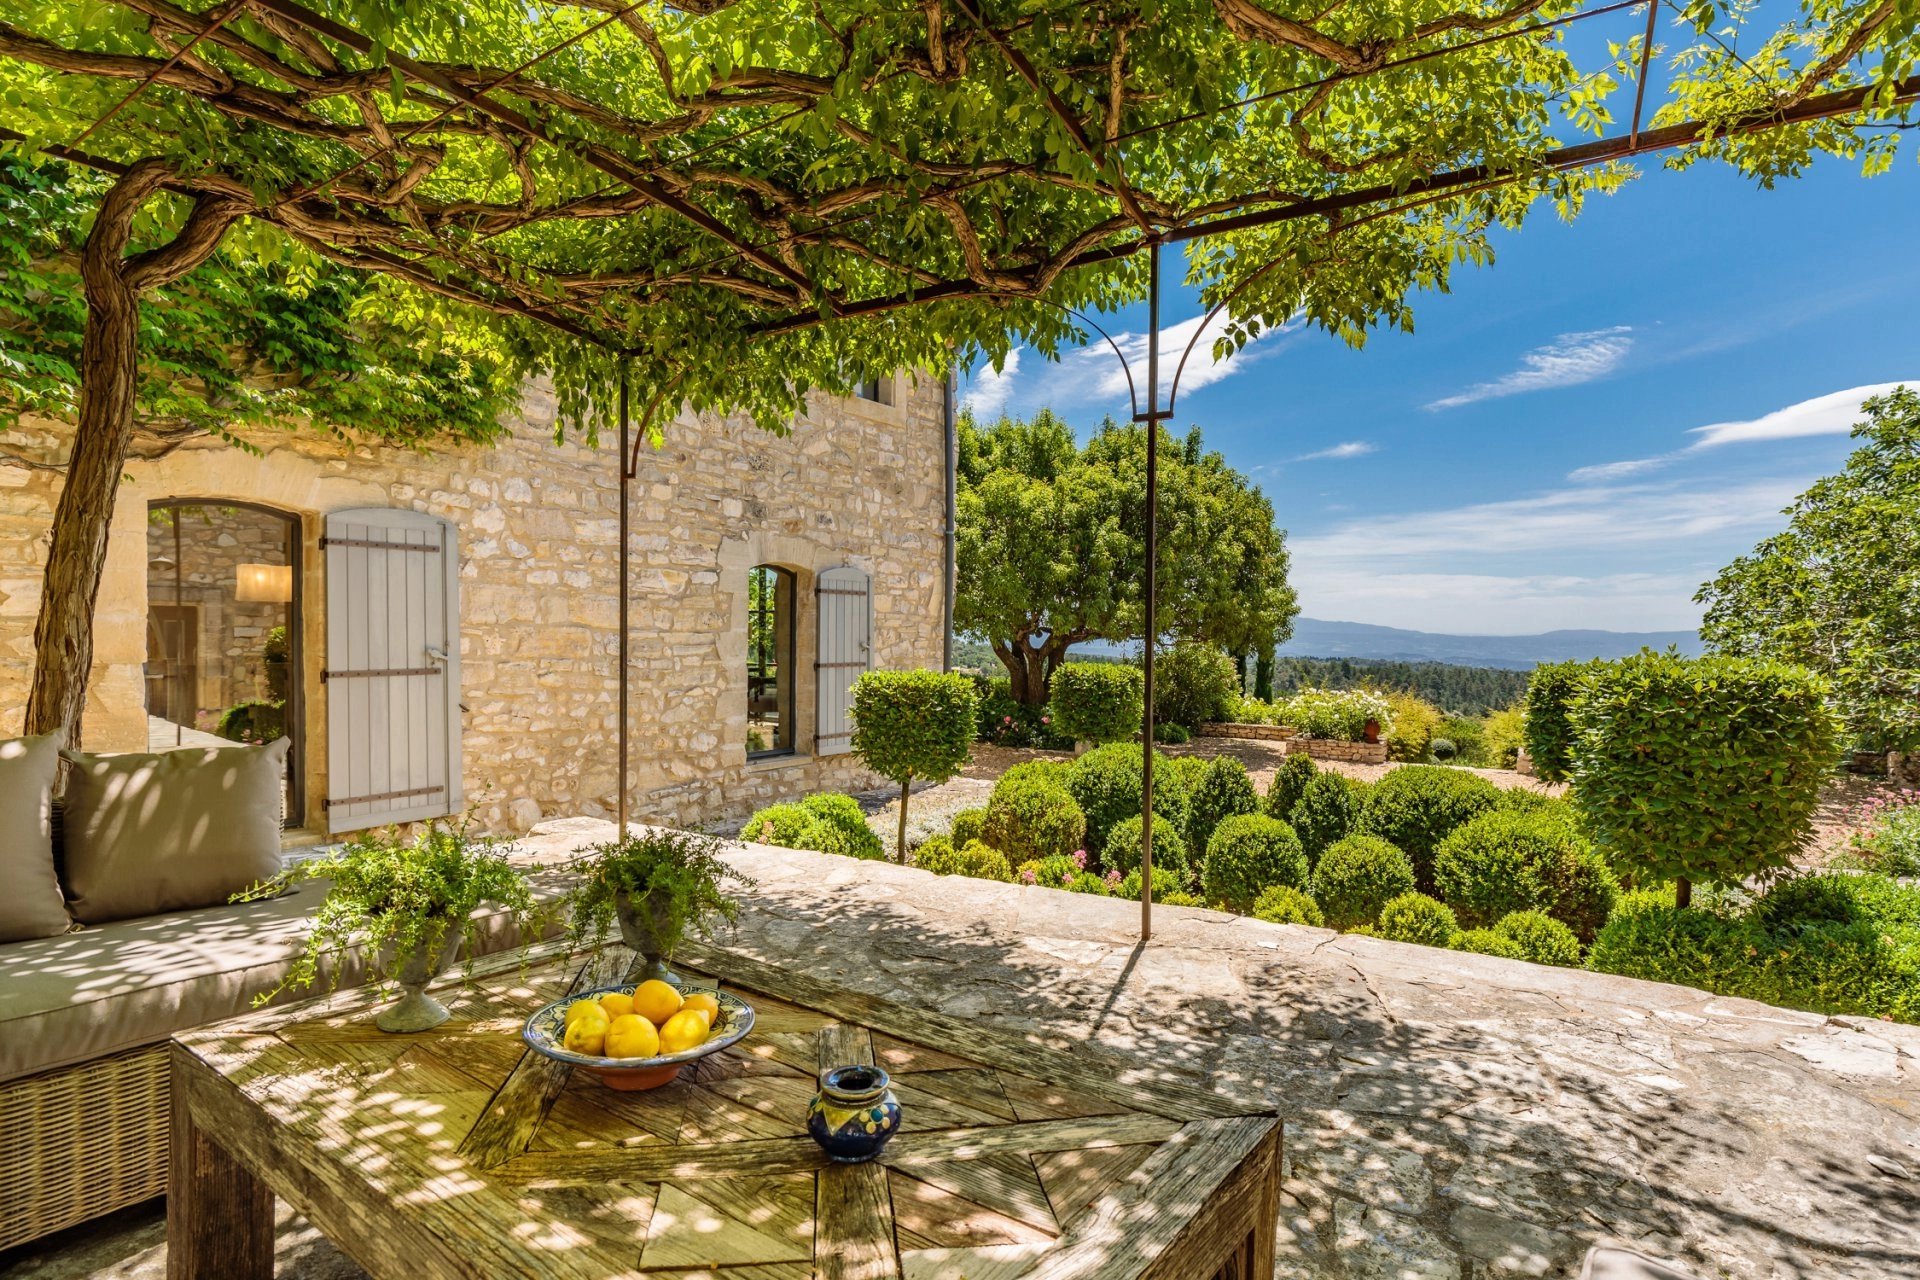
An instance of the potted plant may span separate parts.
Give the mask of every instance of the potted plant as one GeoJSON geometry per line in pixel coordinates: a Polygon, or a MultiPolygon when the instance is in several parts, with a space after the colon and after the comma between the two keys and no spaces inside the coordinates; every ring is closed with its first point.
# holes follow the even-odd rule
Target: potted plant
{"type": "Polygon", "coordinates": [[[734,920],[739,904],[724,891],[728,883],[750,888],[753,882],[719,857],[721,842],[714,837],[664,828],[631,830],[617,840],[590,846],[569,867],[581,880],[562,902],[573,946],[599,945],[617,922],[623,942],[644,958],[642,979],[670,979],[669,962],[680,941],[689,931],[706,938],[717,919],[734,920]]]}
{"type": "MultiPolygon", "coordinates": [[[[405,993],[401,1000],[378,1015],[375,1025],[388,1032],[414,1032],[440,1025],[450,1014],[424,990],[465,945],[469,966],[480,931],[473,914],[484,903],[502,908],[523,936],[538,929],[546,915],[534,899],[524,873],[506,861],[512,845],[473,832],[471,813],[456,822],[431,821],[407,839],[397,827],[362,834],[331,854],[290,866],[278,875],[235,896],[235,901],[273,897],[311,879],[332,882],[316,915],[305,946],[284,980],[253,1003],[263,1004],[286,990],[313,987],[322,961],[359,947],[368,955],[381,980],[397,980],[405,993]]],[[[338,983],[340,968],[332,967],[329,989],[338,983]]]]}

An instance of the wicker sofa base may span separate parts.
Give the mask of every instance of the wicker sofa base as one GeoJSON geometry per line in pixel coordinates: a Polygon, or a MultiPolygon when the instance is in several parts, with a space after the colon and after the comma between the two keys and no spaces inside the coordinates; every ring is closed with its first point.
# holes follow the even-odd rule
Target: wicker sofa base
{"type": "Polygon", "coordinates": [[[0,1249],[8,1248],[165,1193],[170,1135],[170,1091],[166,1042],[0,1084],[0,1249]]]}

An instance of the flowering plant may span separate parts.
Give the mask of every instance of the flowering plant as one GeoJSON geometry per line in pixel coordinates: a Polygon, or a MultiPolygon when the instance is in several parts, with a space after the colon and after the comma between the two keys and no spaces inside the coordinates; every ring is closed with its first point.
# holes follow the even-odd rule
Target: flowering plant
{"type": "Polygon", "coordinates": [[[1920,876],[1920,790],[1905,788],[1876,793],[1856,807],[1848,817],[1854,829],[1848,860],[1864,868],[1896,876],[1920,876]]]}

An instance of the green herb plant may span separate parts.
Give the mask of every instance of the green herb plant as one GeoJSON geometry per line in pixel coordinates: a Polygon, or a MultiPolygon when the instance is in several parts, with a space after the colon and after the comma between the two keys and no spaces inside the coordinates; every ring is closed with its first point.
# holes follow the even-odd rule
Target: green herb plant
{"type": "Polygon", "coordinates": [[[711,836],[663,828],[627,832],[621,839],[590,846],[569,867],[581,880],[561,903],[573,949],[604,943],[620,913],[623,896],[631,909],[651,918],[658,930],[657,938],[667,959],[687,933],[709,938],[717,920],[734,921],[739,903],[725,891],[729,884],[748,889],[755,883],[720,858],[721,841],[711,836]]]}

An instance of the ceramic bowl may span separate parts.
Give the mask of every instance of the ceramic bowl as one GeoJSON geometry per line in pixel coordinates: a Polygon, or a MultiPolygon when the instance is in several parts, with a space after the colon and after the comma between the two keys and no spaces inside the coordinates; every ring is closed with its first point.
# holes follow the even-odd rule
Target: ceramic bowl
{"type": "Polygon", "coordinates": [[[748,1003],[732,993],[676,982],[675,986],[684,993],[699,990],[715,996],[720,1010],[707,1042],[679,1053],[645,1058],[617,1058],[576,1053],[563,1047],[566,1009],[578,1000],[593,999],[611,992],[630,992],[631,985],[614,985],[571,995],[543,1007],[527,1019],[522,1037],[537,1052],[595,1075],[610,1088],[626,1091],[653,1089],[673,1081],[686,1064],[727,1048],[743,1039],[753,1027],[756,1013],[748,1003]]]}

